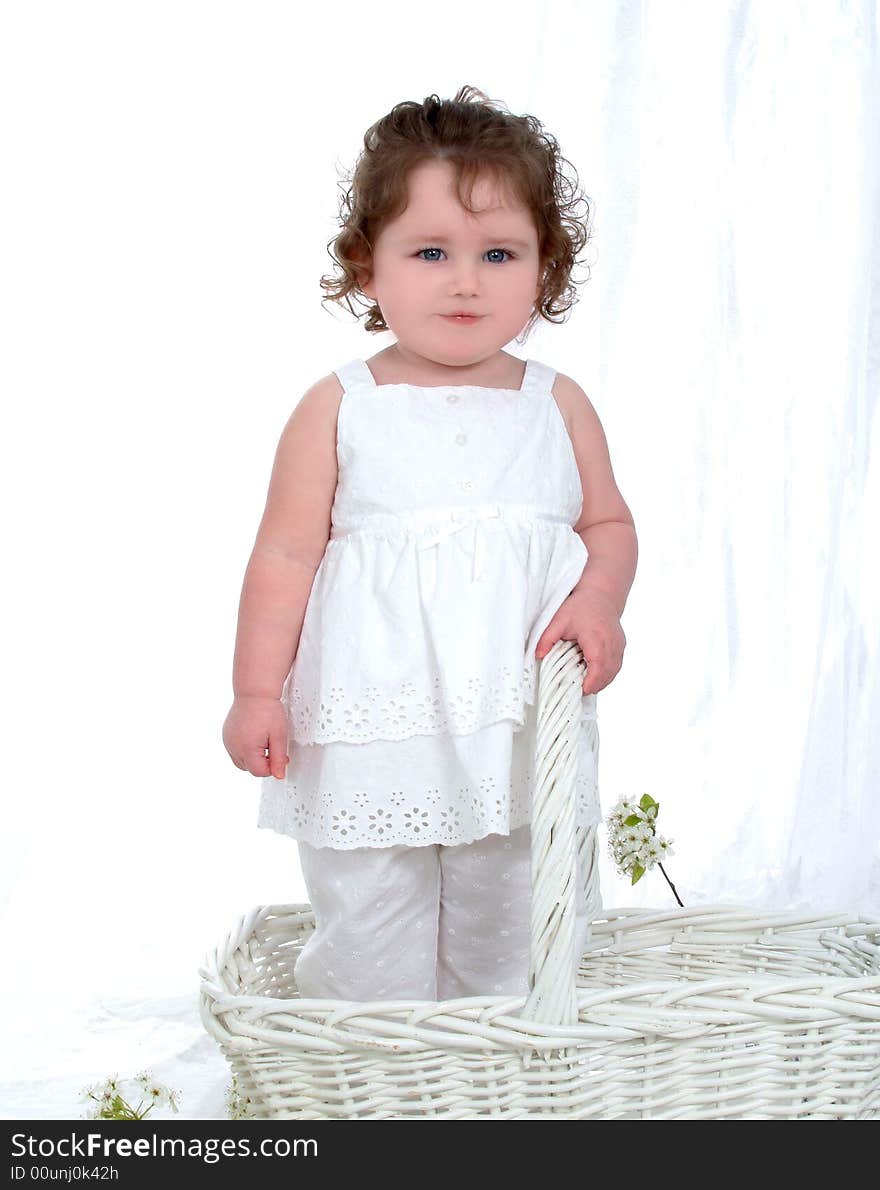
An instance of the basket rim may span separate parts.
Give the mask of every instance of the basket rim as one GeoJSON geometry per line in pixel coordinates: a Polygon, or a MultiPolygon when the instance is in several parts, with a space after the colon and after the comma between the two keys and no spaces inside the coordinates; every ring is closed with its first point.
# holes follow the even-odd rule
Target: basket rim
{"type": "MultiPolygon", "coordinates": [[[[733,903],[713,903],[691,906],[600,906],[590,915],[593,926],[609,926],[616,921],[631,923],[634,918],[645,924],[673,920],[682,922],[691,917],[701,920],[711,918],[732,922],[738,919],[761,921],[763,928],[772,929],[779,925],[831,929],[843,926],[866,927],[866,933],[880,933],[880,915],[874,917],[854,909],[844,907],[810,911],[781,909],[770,906],[751,906],[733,903]]],[[[252,917],[254,925],[271,917],[308,916],[314,913],[310,902],[272,902],[254,905],[241,919],[252,917]]]]}
{"type": "MultiPolygon", "coordinates": [[[[220,975],[233,952],[254,933],[254,927],[270,918],[307,917],[312,913],[309,902],[279,903],[259,905],[240,918],[239,929],[230,931],[222,943],[208,952],[201,967],[200,1000],[212,1016],[253,1007],[263,1015],[295,1011],[319,1016],[336,1014],[336,1019],[352,1016],[382,1015],[399,1013],[435,1015],[440,1005],[449,1014],[479,1010],[481,1020],[502,1012],[515,1014],[529,997],[524,993],[513,996],[499,993],[457,998],[453,1000],[380,999],[361,1001],[256,995],[220,986],[220,975]]],[[[819,914],[715,904],[692,908],[671,907],[667,910],[636,907],[601,907],[592,919],[602,934],[613,935],[643,927],[665,925],[673,934],[703,929],[714,923],[755,922],[755,928],[774,935],[779,927],[787,927],[783,938],[797,933],[797,925],[808,927],[817,936],[844,931],[848,937],[876,935],[880,943],[880,919],[865,920],[865,916],[848,910],[819,914]]],[[[855,989],[877,987],[880,996],[880,971],[863,975],[801,974],[796,978],[781,978],[778,973],[753,973],[712,977],[692,981],[704,995],[723,988],[758,988],[765,994],[795,994],[809,988],[855,989]]],[[[628,982],[617,989],[574,987],[579,1014],[585,1003],[623,994],[629,998],[679,990],[683,998],[696,994],[679,979],[654,978],[628,982]]],[[[601,945],[594,948],[598,957],[619,958],[622,953],[601,945]]]]}

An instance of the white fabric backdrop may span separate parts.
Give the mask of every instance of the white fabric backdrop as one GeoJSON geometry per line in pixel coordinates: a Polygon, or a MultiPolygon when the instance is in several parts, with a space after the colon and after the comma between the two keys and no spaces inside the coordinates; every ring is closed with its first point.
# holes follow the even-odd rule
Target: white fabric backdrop
{"type": "MultiPolygon", "coordinates": [[[[880,571],[875,563],[880,486],[877,403],[880,372],[880,104],[877,8],[872,1],[759,4],[685,1],[446,5],[443,23],[400,2],[383,6],[381,23],[355,3],[314,17],[283,3],[250,8],[174,1],[141,8],[103,3],[6,8],[0,21],[3,156],[9,167],[3,224],[4,485],[7,520],[5,783],[0,883],[5,1001],[0,1114],[49,1118],[73,1114],[79,1084],[146,1065],[184,1091],[182,1115],[222,1115],[223,1064],[196,1017],[197,965],[238,914],[255,904],[306,899],[294,842],[255,828],[259,783],[230,764],[219,736],[228,705],[238,595],[282,425],[304,389],[337,365],[387,345],[320,300],[341,170],[353,162],[366,126],[397,101],[474,84],[553,131],[597,207],[588,281],[570,321],[510,348],[569,373],[588,391],[606,427],[617,479],[637,521],[641,562],[623,620],[628,643],[623,672],[598,698],[603,811],[625,792],[659,798],[661,830],[676,839],[668,870],[685,904],[726,903],[880,914],[878,764],[880,571]]],[[[658,871],[632,888],[604,862],[605,905],[673,905],[658,871]]]]}

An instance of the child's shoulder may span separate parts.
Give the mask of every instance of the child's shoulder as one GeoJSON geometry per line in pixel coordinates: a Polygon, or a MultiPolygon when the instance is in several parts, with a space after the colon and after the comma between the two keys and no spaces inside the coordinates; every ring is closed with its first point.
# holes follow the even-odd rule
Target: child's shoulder
{"type": "Polygon", "coordinates": [[[317,380],[304,392],[303,399],[309,398],[313,402],[328,403],[341,400],[344,390],[336,372],[331,372],[317,380]]]}
{"type": "Polygon", "coordinates": [[[335,424],[344,390],[336,374],[331,372],[317,380],[306,389],[296,403],[290,415],[291,420],[303,421],[308,420],[331,422],[335,424]]]}
{"type": "Polygon", "coordinates": [[[556,402],[570,435],[572,434],[574,424],[583,410],[585,403],[590,404],[589,399],[580,385],[569,376],[561,372],[555,372],[551,393],[556,402]]]}
{"type": "Polygon", "coordinates": [[[312,440],[317,437],[327,436],[335,441],[339,411],[343,392],[343,388],[335,374],[331,373],[319,378],[303,392],[288,414],[281,436],[281,446],[284,450],[291,442],[312,440]]]}

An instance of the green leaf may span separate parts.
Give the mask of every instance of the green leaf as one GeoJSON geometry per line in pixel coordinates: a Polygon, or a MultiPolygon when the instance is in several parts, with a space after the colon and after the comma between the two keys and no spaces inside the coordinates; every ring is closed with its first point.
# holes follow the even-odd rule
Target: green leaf
{"type": "Polygon", "coordinates": [[[632,877],[631,884],[633,885],[644,875],[645,869],[637,863],[632,870],[632,877]]]}
{"type": "Polygon", "coordinates": [[[656,804],[649,794],[645,793],[641,798],[639,803],[641,810],[648,810],[649,807],[656,804]]]}
{"type": "Polygon", "coordinates": [[[642,820],[638,815],[634,814],[627,817],[624,821],[624,826],[633,826],[639,824],[642,820]]]}

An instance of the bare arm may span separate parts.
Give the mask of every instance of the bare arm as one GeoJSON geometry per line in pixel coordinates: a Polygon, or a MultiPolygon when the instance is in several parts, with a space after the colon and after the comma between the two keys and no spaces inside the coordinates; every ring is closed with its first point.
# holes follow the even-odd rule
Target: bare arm
{"type": "Polygon", "coordinates": [[[601,591],[611,600],[619,617],[623,612],[635,575],[638,556],[638,541],[632,514],[616,484],[605,433],[595,409],[582,388],[569,377],[560,374],[554,387],[570,435],[581,480],[584,498],[581,517],[574,527],[585,543],[589,557],[575,590],[601,591]]]}
{"type": "Polygon", "coordinates": [[[285,426],[277,448],[265,508],[245,575],[240,599],[233,669],[233,690],[236,698],[257,697],[278,699],[297,650],[309,596],[330,535],[331,511],[337,482],[336,427],[341,389],[333,375],[316,382],[302,397],[285,426]]]}

